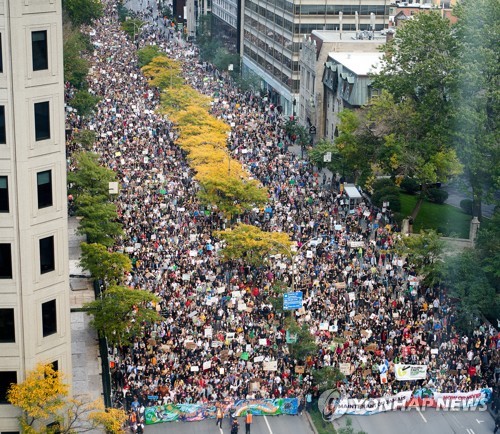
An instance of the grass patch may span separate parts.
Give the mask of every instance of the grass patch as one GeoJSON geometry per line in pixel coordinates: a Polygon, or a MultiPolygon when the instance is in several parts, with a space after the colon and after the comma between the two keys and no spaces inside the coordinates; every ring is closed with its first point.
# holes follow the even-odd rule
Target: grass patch
{"type": "MultiPolygon", "coordinates": [[[[446,236],[456,236],[460,238],[468,238],[471,218],[460,209],[446,204],[442,205],[424,201],[415,221],[413,227],[413,232],[418,233],[423,229],[433,229],[446,236]]],[[[410,215],[418,199],[417,195],[412,196],[408,194],[400,193],[401,205],[401,215],[404,217],[410,215]]]]}
{"type": "Polygon", "coordinates": [[[334,428],[332,423],[324,421],[316,403],[314,403],[309,413],[318,433],[319,434],[336,434],[336,430],[334,428]]]}

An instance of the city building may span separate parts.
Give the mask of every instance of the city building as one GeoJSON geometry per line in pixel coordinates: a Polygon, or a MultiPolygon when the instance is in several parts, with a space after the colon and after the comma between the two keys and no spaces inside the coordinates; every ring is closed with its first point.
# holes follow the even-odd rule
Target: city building
{"type": "Polygon", "coordinates": [[[71,354],[67,225],[66,168],[64,117],[63,45],[61,2],[53,0],[1,0],[0,5],[0,429],[1,434],[19,432],[18,411],[6,402],[6,392],[12,383],[22,382],[27,372],[40,362],[49,363],[64,373],[67,381],[71,379],[71,354]]]}
{"type": "Polygon", "coordinates": [[[293,101],[297,101],[300,83],[299,53],[303,37],[310,34],[315,30],[364,31],[381,30],[388,25],[389,0],[333,0],[326,3],[315,0],[306,0],[300,3],[283,0],[246,0],[244,7],[243,32],[243,73],[253,71],[262,79],[261,88],[275,105],[282,107],[284,113],[291,114],[293,110],[293,101]]]}
{"type": "Polygon", "coordinates": [[[328,56],[332,53],[349,52],[359,53],[364,52],[375,52],[386,41],[386,37],[377,32],[362,31],[354,32],[344,32],[315,30],[303,40],[299,56],[300,82],[297,112],[299,123],[307,127],[311,133],[311,141],[315,142],[325,136],[325,120],[323,82],[323,75],[328,56]]]}
{"type": "Polygon", "coordinates": [[[239,53],[241,41],[239,28],[241,28],[241,10],[242,0],[212,0],[212,24],[213,34],[220,38],[229,51],[233,53],[239,53]]]}
{"type": "Polygon", "coordinates": [[[379,52],[350,52],[346,53],[330,53],[326,63],[323,78],[324,106],[323,104],[324,116],[324,123],[321,127],[326,138],[333,141],[338,132],[339,114],[344,108],[354,109],[362,106],[368,103],[372,96],[377,95],[377,90],[372,88],[370,75],[375,73],[380,69],[383,53],[379,52]]]}
{"type": "Polygon", "coordinates": [[[411,19],[419,13],[439,12],[443,18],[448,18],[452,23],[456,23],[457,17],[453,15],[452,7],[455,2],[446,1],[446,2],[435,0],[434,3],[407,3],[399,2],[391,5],[389,11],[389,27],[400,27],[406,20],[411,19]]]}

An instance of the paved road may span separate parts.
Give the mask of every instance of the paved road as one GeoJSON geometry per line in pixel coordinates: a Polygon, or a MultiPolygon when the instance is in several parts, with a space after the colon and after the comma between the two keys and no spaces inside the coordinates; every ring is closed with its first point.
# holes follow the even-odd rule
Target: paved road
{"type": "MultiPolygon", "coordinates": [[[[305,416],[274,416],[264,417],[254,416],[251,430],[251,434],[314,434],[311,429],[305,416]]],[[[215,420],[210,420],[198,422],[173,422],[147,426],[145,429],[145,434],[230,434],[230,428],[229,421],[224,419],[223,427],[221,431],[215,424],[215,420]]],[[[239,418],[240,424],[239,434],[245,433],[245,429],[244,418],[239,418]]]]}
{"type": "MultiPolygon", "coordinates": [[[[414,410],[404,412],[400,411],[368,416],[363,416],[351,417],[354,432],[363,431],[369,434],[446,434],[492,434],[494,427],[494,422],[488,411],[482,412],[477,411],[471,412],[447,412],[430,410],[420,413],[414,410]]],[[[345,423],[345,416],[333,422],[336,429],[345,423]]]]}

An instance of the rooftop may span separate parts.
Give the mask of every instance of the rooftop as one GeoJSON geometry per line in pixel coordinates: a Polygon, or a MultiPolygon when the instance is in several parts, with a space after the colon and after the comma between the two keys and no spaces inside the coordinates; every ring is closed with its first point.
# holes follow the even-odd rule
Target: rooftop
{"type": "Polygon", "coordinates": [[[331,52],[328,57],[351,71],[358,76],[364,76],[378,72],[381,66],[381,60],[384,53],[376,52],[344,52],[346,53],[338,52],[331,52]]]}
{"type": "Polygon", "coordinates": [[[364,31],[355,32],[349,31],[345,31],[341,33],[336,30],[313,30],[311,33],[326,43],[333,42],[372,42],[375,44],[379,44],[386,41],[386,37],[379,31],[374,32],[374,39],[369,40],[369,37],[372,32],[364,31]]]}

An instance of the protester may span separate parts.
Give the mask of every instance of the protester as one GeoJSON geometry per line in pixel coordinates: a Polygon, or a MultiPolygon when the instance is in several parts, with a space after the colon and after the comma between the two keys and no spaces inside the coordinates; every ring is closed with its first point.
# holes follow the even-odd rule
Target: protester
{"type": "MultiPolygon", "coordinates": [[[[175,126],[156,111],[161,93],[150,87],[138,67],[135,47],[120,30],[113,2],[105,1],[106,14],[88,32],[94,47],[89,83],[90,91],[102,98],[92,119],[82,119],[72,111],[67,118],[74,129],[89,128],[98,134],[92,150],[100,155],[101,163],[115,171],[121,183],[116,203],[125,234],[114,249],[130,254],[133,266],[126,283],[131,288],[150,291],[162,299],[156,308],[165,320],[146,329],[130,348],[114,348],[110,356],[116,367],[112,374],[115,396],[124,396],[123,405],[137,415],[129,419],[136,431],[141,406],[174,403],[203,403],[236,399],[298,397],[308,409],[316,392],[310,370],[347,363],[350,374],[337,385],[343,395],[353,397],[379,397],[424,385],[443,392],[469,391],[493,384],[494,369],[498,364],[500,335],[489,325],[479,324],[469,338],[458,331],[453,303],[445,288],[428,288],[420,283],[412,265],[397,255],[392,246],[400,235],[391,218],[365,201],[351,209],[344,193],[330,190],[311,164],[290,152],[293,143],[284,131],[285,117],[264,98],[251,92],[240,93],[225,74],[198,59],[197,48],[171,37],[154,4],[143,12],[144,19],[153,16],[153,21],[141,34],[140,45],[154,43],[171,56],[181,60],[186,83],[213,98],[212,115],[233,125],[228,142],[232,153],[270,192],[268,206],[245,213],[240,220],[265,230],[287,232],[300,250],[294,264],[279,255],[269,258],[260,269],[238,261],[223,263],[217,253],[222,245],[211,234],[230,225],[223,214],[201,205],[196,196],[199,187],[182,151],[176,144],[175,126]],[[293,312],[299,324],[307,324],[320,349],[307,359],[304,374],[287,349],[284,315],[276,312],[268,298],[277,280],[290,286],[293,279],[296,290],[304,292],[304,308],[293,312]],[[416,381],[395,381],[392,363],[427,364],[427,379],[416,381]],[[264,370],[265,362],[277,360],[277,370],[264,370]],[[387,376],[387,382],[381,382],[381,372],[387,376]]],[[[70,153],[80,149],[77,143],[70,144],[70,153]]],[[[70,157],[69,170],[74,170],[70,157]]]]}

